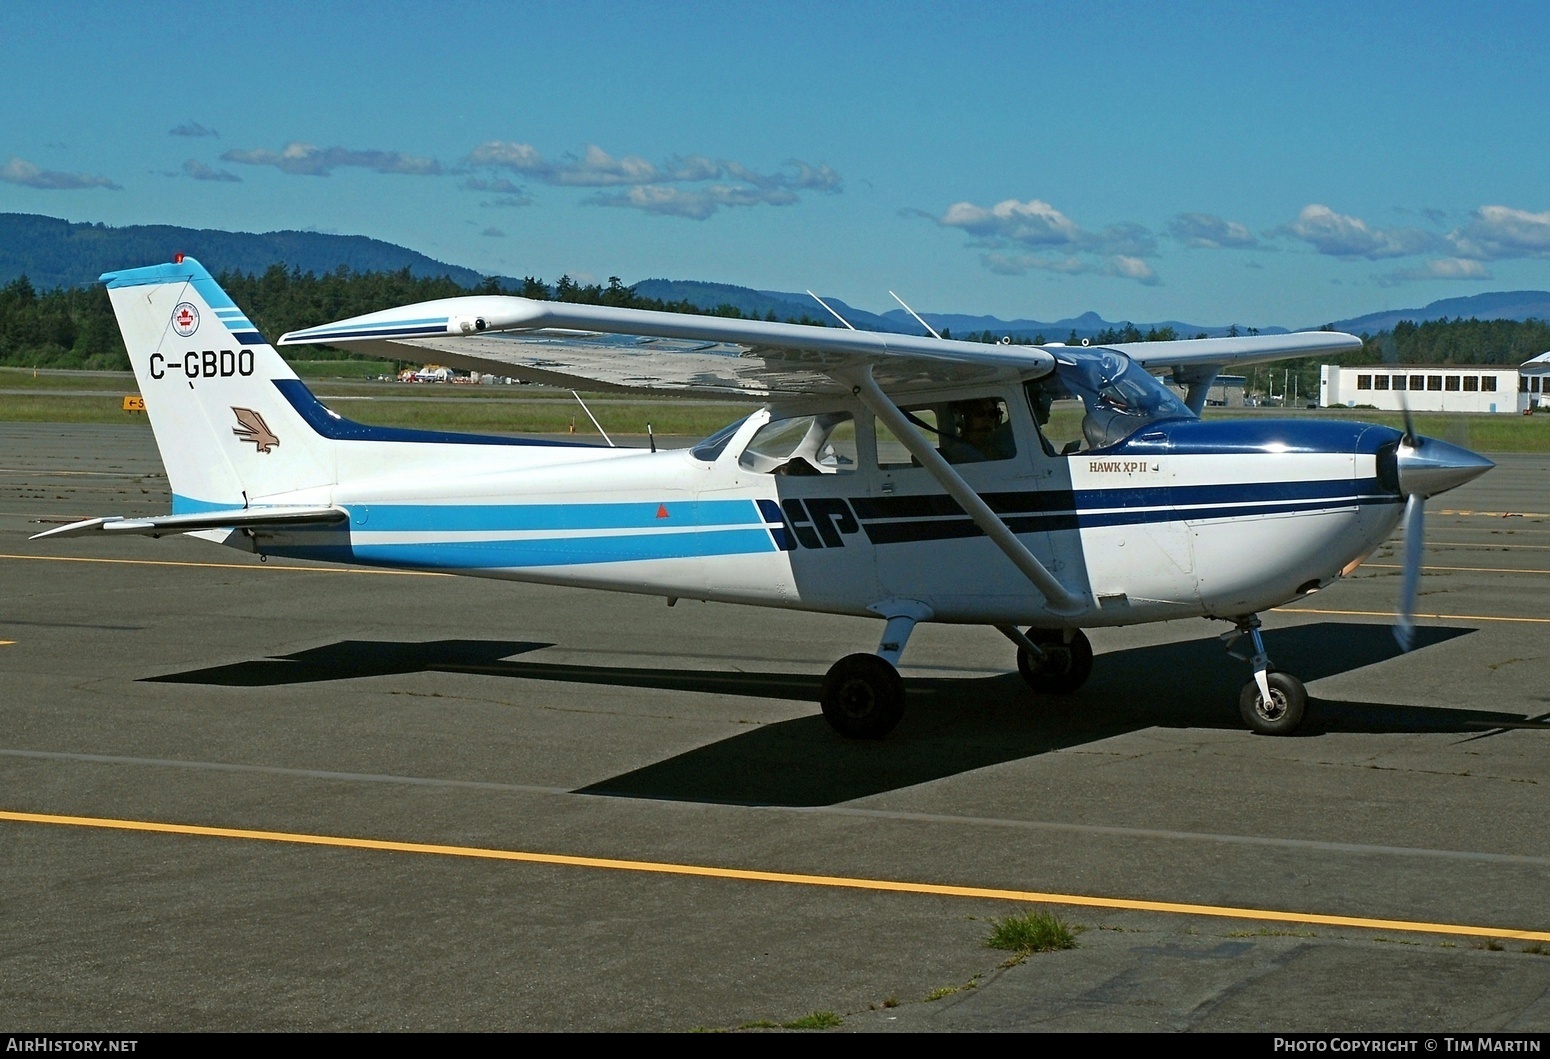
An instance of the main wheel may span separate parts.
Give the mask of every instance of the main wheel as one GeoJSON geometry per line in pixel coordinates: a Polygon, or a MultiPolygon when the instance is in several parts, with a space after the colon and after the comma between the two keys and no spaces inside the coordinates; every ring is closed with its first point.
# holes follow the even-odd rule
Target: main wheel
{"type": "Polygon", "coordinates": [[[876,655],[857,653],[841,659],[826,674],[821,689],[821,707],[826,720],[838,734],[854,739],[881,739],[893,729],[903,716],[905,691],[902,678],[893,665],[876,655]]]}
{"type": "Polygon", "coordinates": [[[1245,724],[1256,733],[1270,735],[1289,735],[1300,725],[1306,710],[1307,696],[1305,688],[1300,680],[1284,672],[1272,671],[1266,674],[1272,700],[1267,703],[1261,695],[1257,682],[1251,679],[1240,692],[1240,714],[1245,724]]]}
{"type": "Polygon", "coordinates": [[[1093,659],[1091,644],[1083,631],[1076,630],[1068,644],[1060,630],[1030,628],[1024,634],[1044,651],[1045,657],[1037,660],[1026,648],[1018,647],[1017,658],[1019,672],[1027,684],[1036,692],[1063,695],[1073,693],[1083,685],[1091,674],[1093,659]]]}

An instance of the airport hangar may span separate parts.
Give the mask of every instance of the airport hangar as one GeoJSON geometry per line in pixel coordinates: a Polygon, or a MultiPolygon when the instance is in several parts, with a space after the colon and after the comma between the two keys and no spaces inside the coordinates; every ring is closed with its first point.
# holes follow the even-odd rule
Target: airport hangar
{"type": "Polygon", "coordinates": [[[1550,377],[1523,373],[1518,366],[1369,364],[1350,367],[1326,364],[1320,366],[1319,407],[1367,407],[1398,412],[1406,402],[1412,411],[1503,413],[1524,413],[1538,408],[1542,398],[1550,402],[1550,377]]]}

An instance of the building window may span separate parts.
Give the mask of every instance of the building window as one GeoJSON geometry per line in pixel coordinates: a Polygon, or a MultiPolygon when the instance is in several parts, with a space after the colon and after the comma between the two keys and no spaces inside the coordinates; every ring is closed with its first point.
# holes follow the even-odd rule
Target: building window
{"type": "MultiPolygon", "coordinates": [[[[1356,386],[1359,391],[1372,390],[1372,375],[1358,375],[1356,386]]],[[[1526,389],[1526,376],[1524,379],[1526,389]]]]}
{"type": "Polygon", "coordinates": [[[1481,387],[1482,391],[1491,392],[1496,392],[1498,381],[1497,377],[1493,375],[1488,375],[1481,378],[1481,387]]]}
{"type": "Polygon", "coordinates": [[[1427,389],[1430,391],[1441,391],[1443,387],[1443,379],[1441,375],[1431,375],[1427,377],[1427,389]]]}
{"type": "Polygon", "coordinates": [[[1391,382],[1392,389],[1398,391],[1402,391],[1406,389],[1407,376],[1403,375],[1393,375],[1391,382]]]}
{"type": "Polygon", "coordinates": [[[1423,390],[1425,382],[1425,377],[1421,375],[1412,375],[1410,378],[1410,390],[1423,390]]]}
{"type": "Polygon", "coordinates": [[[1519,376],[1519,392],[1524,393],[1529,392],[1529,379],[1525,376],[1519,376]]]}
{"type": "Polygon", "coordinates": [[[1446,376],[1444,382],[1444,387],[1446,391],[1455,392],[1460,390],[1460,376],[1446,376]]]}
{"type": "Polygon", "coordinates": [[[1467,392],[1478,392],[1480,388],[1479,385],[1479,377],[1475,376],[1466,376],[1463,380],[1463,390],[1467,392]]]}
{"type": "Polygon", "coordinates": [[[1389,390],[1389,377],[1386,375],[1374,375],[1373,380],[1375,390],[1384,391],[1389,390]]]}

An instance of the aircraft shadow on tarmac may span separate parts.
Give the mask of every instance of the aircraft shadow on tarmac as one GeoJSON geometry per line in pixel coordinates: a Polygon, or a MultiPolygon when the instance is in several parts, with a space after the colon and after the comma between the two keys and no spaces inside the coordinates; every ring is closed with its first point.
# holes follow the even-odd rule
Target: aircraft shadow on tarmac
{"type": "MultiPolygon", "coordinates": [[[[850,742],[833,734],[818,714],[759,727],[580,789],[577,793],[650,799],[793,806],[833,804],[1148,728],[1242,728],[1235,706],[1248,666],[1226,656],[1216,636],[1193,640],[1111,652],[1098,657],[1092,680],[1077,694],[1064,699],[1034,697],[1015,673],[988,677],[913,677],[907,680],[908,713],[896,732],[881,742],[850,742]]],[[[820,676],[761,672],[724,672],[550,664],[511,659],[552,645],[534,642],[446,640],[426,642],[344,641],[287,655],[156,677],[148,681],[260,687],[422,672],[436,672],[817,702],[820,676]]],[[[1550,727],[1520,714],[1311,698],[1300,738],[1335,732],[1477,734],[1499,728],[1550,727]]],[[[1323,622],[1266,632],[1267,647],[1278,666],[1310,682],[1396,658],[1399,654],[1388,626],[1323,622]]],[[[1432,647],[1474,631],[1466,628],[1417,628],[1417,650],[1432,647]]]]}

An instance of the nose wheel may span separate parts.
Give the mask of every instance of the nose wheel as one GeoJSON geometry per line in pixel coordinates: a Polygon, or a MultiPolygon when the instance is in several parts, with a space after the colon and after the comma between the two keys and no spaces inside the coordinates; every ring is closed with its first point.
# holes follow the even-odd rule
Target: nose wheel
{"type": "Polygon", "coordinates": [[[1229,654],[1245,659],[1253,666],[1254,678],[1241,689],[1239,700],[1240,716],[1247,727],[1258,734],[1273,735],[1289,735],[1297,729],[1304,717],[1307,704],[1307,694],[1303,683],[1293,675],[1270,669],[1270,661],[1263,645],[1258,617],[1252,615],[1239,621],[1236,630],[1223,636],[1229,654]],[[1247,637],[1253,653],[1247,653],[1241,645],[1247,637]]]}
{"type": "Polygon", "coordinates": [[[1304,685],[1297,678],[1283,672],[1266,672],[1268,696],[1260,689],[1257,678],[1247,683],[1240,693],[1239,706],[1241,719],[1255,733],[1270,735],[1288,735],[1300,725],[1306,709],[1307,695],[1304,685]]]}

